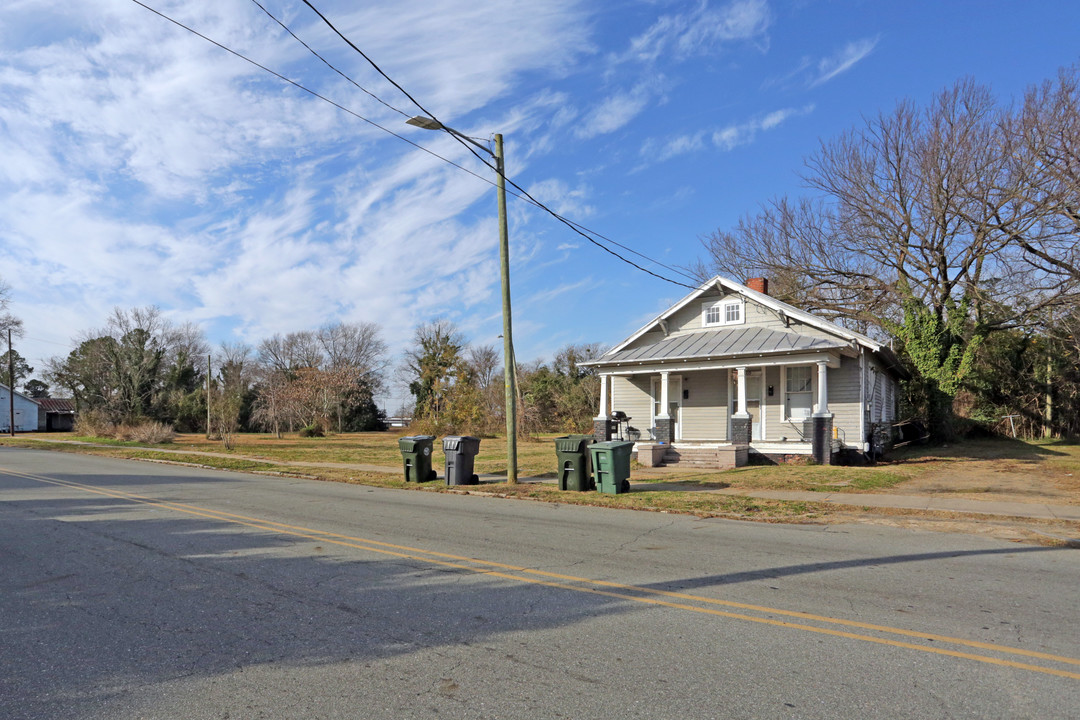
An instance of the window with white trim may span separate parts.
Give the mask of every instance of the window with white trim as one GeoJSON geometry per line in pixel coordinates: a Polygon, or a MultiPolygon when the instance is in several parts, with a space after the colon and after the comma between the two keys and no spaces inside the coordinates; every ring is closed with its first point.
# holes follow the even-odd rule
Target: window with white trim
{"type": "Polygon", "coordinates": [[[744,323],[744,308],[742,299],[736,297],[735,299],[719,300],[703,304],[702,319],[703,326],[718,326],[740,324],[744,323]]]}
{"type": "Polygon", "coordinates": [[[803,420],[811,415],[813,404],[813,366],[790,366],[785,368],[786,372],[784,405],[786,419],[794,421],[803,420]]]}

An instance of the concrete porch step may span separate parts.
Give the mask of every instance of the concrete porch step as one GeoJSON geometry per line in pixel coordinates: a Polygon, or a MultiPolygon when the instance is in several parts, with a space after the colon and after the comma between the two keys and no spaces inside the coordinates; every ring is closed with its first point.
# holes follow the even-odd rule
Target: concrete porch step
{"type": "Polygon", "coordinates": [[[661,461],[662,466],[696,466],[716,468],[721,465],[722,460],[726,460],[730,452],[721,450],[717,448],[683,448],[669,447],[665,451],[661,461]]]}

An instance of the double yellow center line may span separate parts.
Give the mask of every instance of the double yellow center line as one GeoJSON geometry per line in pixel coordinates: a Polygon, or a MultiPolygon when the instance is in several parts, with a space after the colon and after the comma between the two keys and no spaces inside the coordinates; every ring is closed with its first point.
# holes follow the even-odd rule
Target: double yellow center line
{"type": "Polygon", "coordinates": [[[1080,680],[1080,659],[953,637],[763,606],[723,600],[696,595],[568,575],[335,533],[181,503],[165,501],[141,495],[0,468],[6,474],[58,486],[265,531],[510,580],[662,607],[862,641],[1080,680]],[[1014,660],[1009,657],[1043,661],[1047,666],[1014,660]],[[958,649],[922,644],[896,638],[951,646],[958,649]],[[1053,665],[1079,668],[1074,671],[1053,665]]]}

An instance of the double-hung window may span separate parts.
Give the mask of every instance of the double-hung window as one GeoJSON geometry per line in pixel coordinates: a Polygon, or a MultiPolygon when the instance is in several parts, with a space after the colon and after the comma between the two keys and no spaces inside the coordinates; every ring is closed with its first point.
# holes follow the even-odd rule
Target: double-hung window
{"type": "Polygon", "coordinates": [[[741,324],[744,322],[744,306],[741,298],[712,301],[703,304],[702,323],[705,327],[741,324]]]}

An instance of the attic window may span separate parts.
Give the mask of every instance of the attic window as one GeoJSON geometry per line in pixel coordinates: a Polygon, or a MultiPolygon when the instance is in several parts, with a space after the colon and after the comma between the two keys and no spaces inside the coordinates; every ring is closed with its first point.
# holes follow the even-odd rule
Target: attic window
{"type": "Polygon", "coordinates": [[[744,323],[744,310],[742,298],[736,298],[704,303],[702,313],[702,324],[707,327],[740,324],[744,323]]]}

